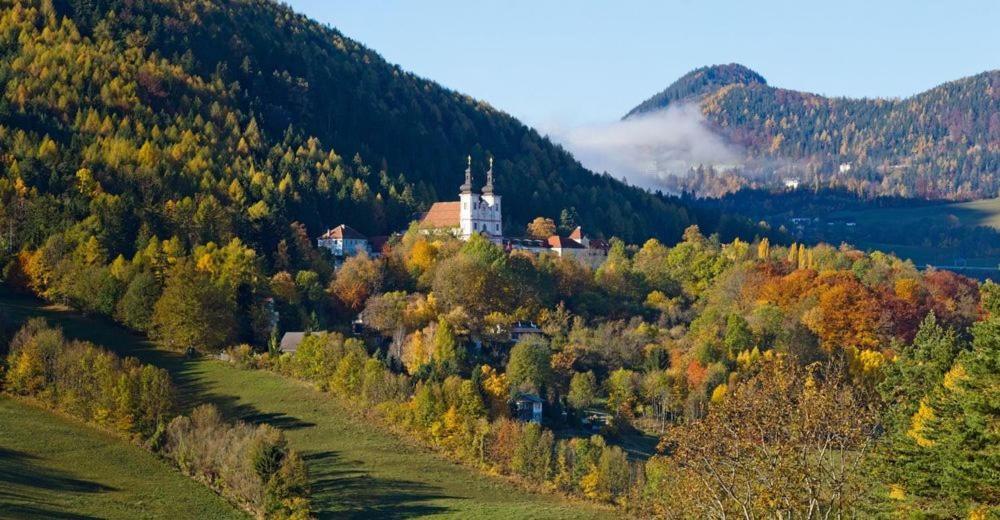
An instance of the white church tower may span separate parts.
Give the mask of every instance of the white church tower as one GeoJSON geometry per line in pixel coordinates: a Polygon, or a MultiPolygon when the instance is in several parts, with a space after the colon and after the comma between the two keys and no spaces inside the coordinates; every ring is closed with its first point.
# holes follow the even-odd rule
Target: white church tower
{"type": "Polygon", "coordinates": [[[483,195],[473,193],[471,165],[471,156],[469,156],[467,168],[465,172],[465,182],[460,188],[460,224],[461,236],[466,240],[474,233],[480,233],[486,235],[492,242],[502,243],[501,197],[494,193],[493,178],[493,160],[490,158],[490,166],[487,172],[487,182],[483,189],[483,195]]]}

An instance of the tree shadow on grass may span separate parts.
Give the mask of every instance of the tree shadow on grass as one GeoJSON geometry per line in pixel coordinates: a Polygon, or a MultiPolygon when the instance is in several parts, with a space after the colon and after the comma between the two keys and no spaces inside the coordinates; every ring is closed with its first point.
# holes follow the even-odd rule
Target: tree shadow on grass
{"type": "MultiPolygon", "coordinates": [[[[259,424],[266,423],[287,430],[314,427],[313,423],[278,412],[265,412],[235,396],[214,392],[204,380],[205,364],[177,353],[158,348],[151,341],[103,318],[82,316],[72,311],[49,305],[34,298],[14,295],[0,288],[0,306],[17,327],[29,318],[39,316],[62,328],[68,338],[90,341],[109,349],[120,355],[136,357],[141,362],[167,369],[177,390],[182,413],[187,413],[198,404],[211,403],[218,407],[223,416],[259,424]]],[[[321,452],[304,456],[309,466],[313,508],[319,518],[378,518],[399,519],[448,512],[448,508],[426,502],[447,497],[438,488],[414,481],[375,478],[363,469],[363,463],[344,460],[334,452],[321,452]]],[[[24,509],[13,515],[18,518],[76,518],[57,511],[35,513],[24,509]]]]}
{"type": "Polygon", "coordinates": [[[303,420],[280,412],[270,413],[258,413],[241,415],[243,421],[256,425],[263,424],[268,424],[276,428],[284,430],[294,430],[312,427],[316,425],[315,423],[303,420]]]}
{"type": "Polygon", "coordinates": [[[12,293],[7,288],[0,288],[0,308],[12,329],[16,330],[31,318],[38,317],[44,318],[49,324],[61,328],[67,338],[88,341],[110,350],[120,356],[131,356],[144,363],[168,370],[172,382],[177,391],[177,402],[181,405],[180,413],[188,414],[194,407],[207,402],[214,404],[229,418],[239,418],[259,413],[254,409],[237,403],[238,397],[213,394],[202,379],[202,366],[198,359],[190,359],[182,353],[159,348],[153,341],[102,316],[86,316],[61,306],[49,304],[32,296],[12,293]]]}
{"type": "Polygon", "coordinates": [[[181,353],[158,348],[152,341],[117,324],[103,316],[87,316],[61,306],[49,304],[32,296],[12,293],[6,288],[0,288],[0,308],[14,331],[35,316],[43,318],[51,325],[60,327],[67,338],[88,341],[108,349],[121,356],[132,356],[142,362],[166,369],[178,391],[178,401],[184,405],[197,401],[196,397],[205,390],[196,379],[197,373],[190,370],[191,361],[181,353]]]}
{"type": "Polygon", "coordinates": [[[94,517],[80,515],[58,509],[55,505],[45,503],[44,495],[55,493],[66,495],[111,492],[117,489],[97,482],[74,478],[71,474],[44,467],[37,462],[38,458],[30,454],[0,447],[0,517],[32,519],[89,519],[94,517]]]}
{"type": "Polygon", "coordinates": [[[346,460],[336,452],[325,451],[303,455],[310,473],[312,509],[318,518],[367,518],[402,519],[449,512],[448,508],[426,502],[449,497],[440,492],[439,488],[412,481],[372,477],[367,471],[362,470],[359,462],[346,460]]]}

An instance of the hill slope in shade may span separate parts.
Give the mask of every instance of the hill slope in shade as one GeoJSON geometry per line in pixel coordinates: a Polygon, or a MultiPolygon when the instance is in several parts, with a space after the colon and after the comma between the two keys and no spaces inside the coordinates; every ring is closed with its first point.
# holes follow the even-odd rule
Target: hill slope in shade
{"type": "Polygon", "coordinates": [[[103,211],[97,219],[121,222],[118,236],[190,236],[201,241],[235,235],[273,249],[273,232],[293,221],[303,222],[312,233],[344,221],[371,235],[395,231],[432,202],[455,198],[467,157],[471,153],[479,185],[489,156],[496,157],[497,191],[505,196],[505,225],[516,234],[538,214],[557,218],[563,209],[575,208],[581,224],[593,233],[639,241],[653,235],[672,242],[694,221],[711,231],[714,218],[693,216],[678,200],[655,195],[583,168],[571,155],[512,117],[484,103],[407,72],[336,31],[269,0],[203,2],[107,0],[97,1],[56,0],[51,11],[42,0],[15,0],[0,10],[0,71],[0,146],[12,152],[0,158],[0,170],[8,184],[0,187],[0,197],[11,200],[17,192],[39,198],[33,214],[46,215],[25,232],[36,242],[66,224],[103,211]]]}
{"type": "Polygon", "coordinates": [[[791,164],[790,172],[818,185],[844,186],[861,193],[912,197],[961,199],[997,196],[1000,182],[1000,69],[949,82],[906,99],[859,99],[828,97],[770,86],[759,75],[737,64],[698,69],[630,111],[627,117],[648,113],[680,101],[698,102],[710,128],[744,151],[749,164],[791,164]],[[840,164],[850,164],[850,170],[841,171],[840,164]]]}
{"type": "Polygon", "coordinates": [[[87,518],[127,519],[144,518],[248,518],[243,513],[230,505],[203,485],[184,476],[154,455],[137,446],[74,421],[5,397],[0,397],[0,518],[62,518],[66,519],[87,518]]]}

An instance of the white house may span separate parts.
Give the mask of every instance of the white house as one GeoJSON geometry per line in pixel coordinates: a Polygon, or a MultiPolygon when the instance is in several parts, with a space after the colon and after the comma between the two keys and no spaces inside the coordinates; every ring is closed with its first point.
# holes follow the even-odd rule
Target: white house
{"type": "Polygon", "coordinates": [[[514,399],[514,405],[516,413],[516,417],[523,422],[529,422],[538,424],[542,424],[543,412],[543,406],[544,400],[536,394],[524,393],[520,393],[514,399]]]}
{"type": "Polygon", "coordinates": [[[609,243],[603,240],[589,238],[583,232],[582,227],[578,226],[569,234],[569,239],[583,246],[583,251],[577,251],[576,256],[577,259],[595,269],[605,262],[610,248],[609,243]]]}
{"type": "Polygon", "coordinates": [[[371,246],[369,240],[359,232],[348,226],[343,224],[329,230],[320,237],[317,242],[318,247],[327,249],[336,257],[344,257],[353,256],[361,253],[372,254],[371,246]]]}
{"type": "Polygon", "coordinates": [[[839,173],[847,173],[851,171],[852,169],[852,164],[850,163],[841,163],[839,166],[839,173]]]}

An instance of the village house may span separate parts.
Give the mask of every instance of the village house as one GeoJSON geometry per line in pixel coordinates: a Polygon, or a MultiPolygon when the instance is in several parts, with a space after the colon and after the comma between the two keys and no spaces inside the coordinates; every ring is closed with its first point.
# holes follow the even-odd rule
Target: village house
{"type": "Polygon", "coordinates": [[[536,394],[530,393],[521,393],[516,395],[513,401],[515,416],[519,421],[541,424],[543,415],[543,406],[544,400],[536,394]]]}
{"type": "Polygon", "coordinates": [[[531,321],[518,321],[512,324],[510,333],[512,341],[516,343],[528,336],[535,335],[544,335],[544,333],[538,325],[531,321]]]}
{"type": "Polygon", "coordinates": [[[356,230],[344,224],[341,224],[323,234],[317,241],[317,246],[329,250],[334,257],[343,258],[357,255],[363,252],[372,256],[373,250],[368,238],[356,230]]]}
{"type": "Polygon", "coordinates": [[[589,238],[584,234],[582,227],[578,226],[565,238],[557,236],[549,237],[549,246],[559,257],[568,256],[575,258],[582,263],[596,269],[606,260],[610,247],[608,243],[602,240],[589,238]]]}

